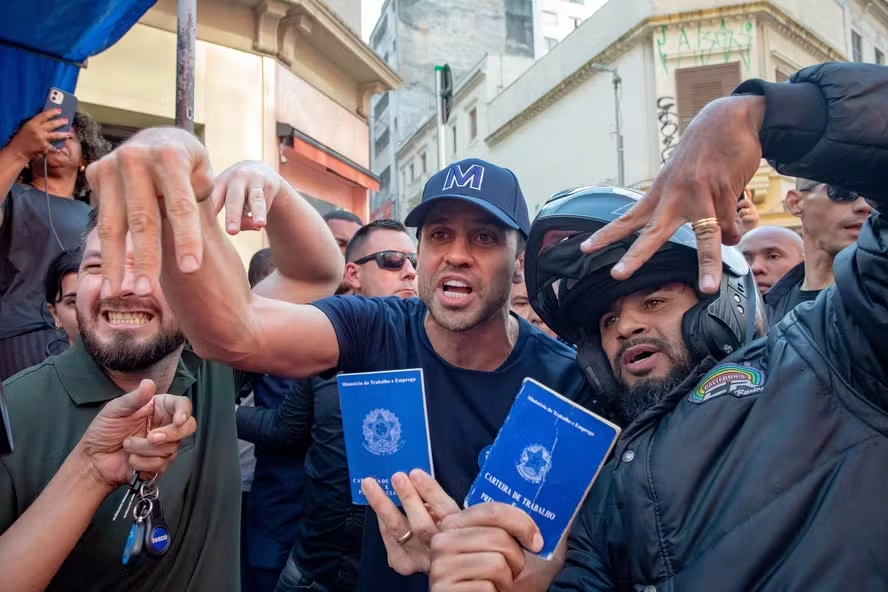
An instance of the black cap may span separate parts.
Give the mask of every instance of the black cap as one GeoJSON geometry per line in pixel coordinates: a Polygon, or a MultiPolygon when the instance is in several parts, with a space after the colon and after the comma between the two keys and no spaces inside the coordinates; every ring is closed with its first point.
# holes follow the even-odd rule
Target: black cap
{"type": "Polygon", "coordinates": [[[470,158],[452,164],[432,176],[424,187],[421,202],[406,216],[405,225],[419,228],[436,200],[446,198],[463,200],[480,207],[493,215],[506,226],[519,231],[526,240],[530,230],[530,222],[527,205],[516,176],[512,171],[480,159],[470,158]]]}

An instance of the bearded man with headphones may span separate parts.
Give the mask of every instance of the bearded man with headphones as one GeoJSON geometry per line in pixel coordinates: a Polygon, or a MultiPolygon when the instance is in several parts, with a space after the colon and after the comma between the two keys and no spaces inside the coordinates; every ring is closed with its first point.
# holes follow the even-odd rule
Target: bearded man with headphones
{"type": "Polygon", "coordinates": [[[756,283],[742,256],[732,248],[742,234],[736,215],[736,199],[765,156],[783,174],[809,178],[859,191],[879,209],[888,206],[883,174],[888,164],[888,68],[862,64],[825,64],[801,70],[786,85],[748,80],[733,96],[708,105],[687,129],[676,152],[645,197],[619,188],[590,188],[563,192],[550,199],[535,219],[526,245],[525,268],[528,297],[543,322],[575,345],[586,379],[607,394],[615,418],[625,426],[611,461],[601,473],[574,523],[564,558],[544,563],[525,551],[540,534],[530,518],[519,509],[502,504],[481,504],[444,519],[432,544],[431,591],[471,590],[632,591],[866,590],[888,588],[888,506],[883,495],[888,484],[888,359],[884,345],[888,320],[888,224],[874,209],[855,243],[834,260],[835,285],[788,314],[765,338],[756,283]]]}

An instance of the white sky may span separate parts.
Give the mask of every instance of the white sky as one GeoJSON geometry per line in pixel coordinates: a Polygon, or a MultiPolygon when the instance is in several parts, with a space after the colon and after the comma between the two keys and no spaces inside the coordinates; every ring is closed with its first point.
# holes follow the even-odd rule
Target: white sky
{"type": "MultiPolygon", "coordinates": [[[[362,16],[362,36],[365,42],[369,42],[369,38],[378,19],[384,0],[361,0],[362,16]]],[[[594,6],[596,10],[606,3],[608,0],[586,0],[594,6]]]]}
{"type": "Polygon", "coordinates": [[[369,39],[373,29],[378,19],[384,0],[361,0],[362,20],[362,36],[364,41],[369,43],[369,39]]]}

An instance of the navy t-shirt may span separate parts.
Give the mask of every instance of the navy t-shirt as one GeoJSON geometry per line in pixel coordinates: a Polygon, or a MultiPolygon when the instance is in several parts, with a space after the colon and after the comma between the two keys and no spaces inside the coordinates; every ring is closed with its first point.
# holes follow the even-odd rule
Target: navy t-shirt
{"type": "MultiPolygon", "coordinates": [[[[423,325],[427,309],[420,299],[346,297],[335,296],[314,303],[330,319],[338,338],[340,353],[338,369],[344,372],[356,372],[419,368],[423,369],[435,477],[445,491],[461,506],[480,468],[479,461],[482,451],[493,442],[524,379],[530,377],[594,411],[595,404],[580,372],[573,349],[554,340],[518,316],[520,332],[512,352],[499,369],[491,372],[462,369],[449,364],[434,351],[423,325]]],[[[374,516],[369,515],[365,524],[359,587],[363,591],[428,591],[428,578],[424,573],[404,578],[388,567],[386,551],[374,516]]]]}

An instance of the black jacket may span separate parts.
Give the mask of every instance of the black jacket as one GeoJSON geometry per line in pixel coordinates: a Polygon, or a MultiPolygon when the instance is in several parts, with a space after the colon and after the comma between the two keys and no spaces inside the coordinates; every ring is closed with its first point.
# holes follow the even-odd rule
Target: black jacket
{"type": "MultiPolygon", "coordinates": [[[[786,316],[766,338],[753,343],[714,366],[709,360],[662,404],[648,411],[624,431],[611,464],[602,473],[571,534],[566,565],[552,590],[720,591],[787,590],[888,590],[888,346],[888,222],[874,211],[856,243],[838,255],[833,266],[837,283],[786,316]]],[[[828,64],[800,70],[787,85],[750,80],[736,92],[765,94],[767,109],[761,136],[765,156],[783,173],[849,187],[871,197],[882,211],[888,204],[884,183],[888,155],[888,68],[858,64],[828,64]]]]}
{"type": "Polygon", "coordinates": [[[805,263],[801,262],[790,270],[781,278],[763,295],[769,327],[774,327],[783,317],[800,303],[814,300],[821,290],[801,290],[805,275],[805,263]]]}

